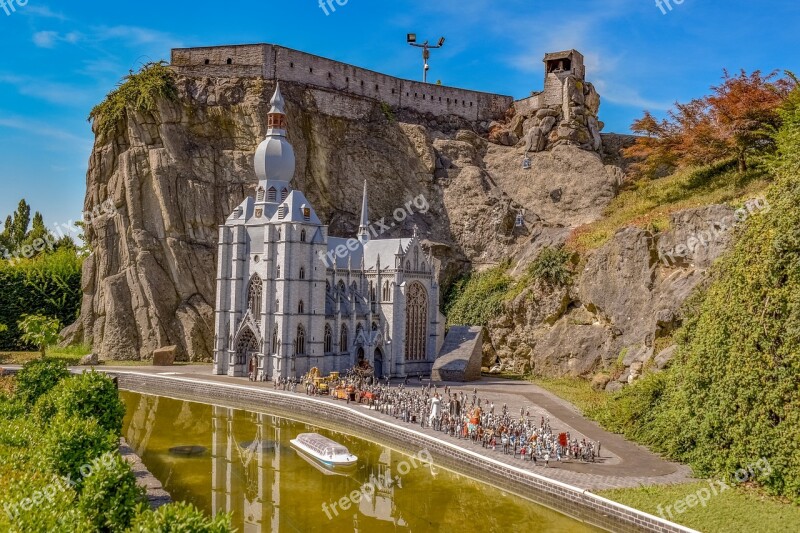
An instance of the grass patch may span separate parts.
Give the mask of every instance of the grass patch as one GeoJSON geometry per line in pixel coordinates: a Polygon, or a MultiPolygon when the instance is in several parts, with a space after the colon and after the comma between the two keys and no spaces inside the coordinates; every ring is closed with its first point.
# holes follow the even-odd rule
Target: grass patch
{"type": "MultiPolygon", "coordinates": [[[[61,359],[67,362],[68,365],[77,365],[80,361],[81,357],[90,353],[90,349],[86,350],[85,352],[77,347],[61,348],[54,346],[47,349],[46,353],[48,358],[61,359]]],[[[41,355],[39,352],[19,351],[13,351],[9,352],[0,352],[0,364],[13,365],[22,365],[30,361],[41,359],[41,355]]]]}
{"type": "Polygon", "coordinates": [[[755,167],[743,175],[736,170],[735,161],[726,161],[705,167],[681,170],[670,176],[660,179],[639,181],[632,184],[612,201],[606,209],[603,219],[580,227],[574,230],[567,243],[569,249],[580,252],[584,252],[598,248],[606,242],[621,228],[629,226],[648,227],[658,232],[669,229],[669,218],[671,213],[686,209],[721,203],[738,203],[754,197],[765,190],[770,183],[769,176],[764,169],[755,167]]]}
{"type": "MultiPolygon", "coordinates": [[[[707,533],[722,533],[746,531],[757,531],[761,533],[779,533],[796,530],[800,521],[800,507],[791,505],[779,499],[766,495],[755,487],[739,486],[713,495],[705,507],[697,505],[680,514],[673,512],[673,521],[688,527],[707,533]]],[[[666,486],[657,486],[628,489],[617,489],[597,492],[601,496],[658,516],[658,506],[665,507],[696,493],[700,489],[709,487],[708,482],[703,481],[694,483],[666,486]]],[[[665,512],[666,519],[671,518],[665,512]]]]}
{"type": "Polygon", "coordinates": [[[582,413],[591,418],[592,414],[606,408],[612,396],[602,391],[597,391],[593,389],[590,382],[584,379],[567,377],[559,378],[542,377],[537,376],[529,378],[529,381],[537,385],[576,406],[582,413]]]}

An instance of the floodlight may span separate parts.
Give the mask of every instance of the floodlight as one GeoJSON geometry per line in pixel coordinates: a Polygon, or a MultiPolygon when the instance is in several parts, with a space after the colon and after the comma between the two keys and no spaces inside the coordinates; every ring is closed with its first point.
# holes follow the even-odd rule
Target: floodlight
{"type": "Polygon", "coordinates": [[[416,43],[417,39],[417,38],[415,33],[411,33],[407,34],[407,42],[410,43],[416,43]]]}
{"type": "Polygon", "coordinates": [[[445,37],[441,37],[438,44],[439,47],[443,46],[443,45],[445,42],[445,37]]]}

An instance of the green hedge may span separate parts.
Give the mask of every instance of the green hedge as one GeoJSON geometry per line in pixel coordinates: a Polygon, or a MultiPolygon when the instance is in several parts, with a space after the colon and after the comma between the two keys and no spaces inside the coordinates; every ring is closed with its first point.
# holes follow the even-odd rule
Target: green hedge
{"type": "Polygon", "coordinates": [[[192,506],[180,503],[169,504],[154,512],[149,507],[129,465],[118,453],[120,423],[125,410],[111,379],[100,373],[89,372],[79,376],[65,376],[63,363],[45,359],[27,363],[16,379],[20,381],[13,396],[0,394],[0,532],[121,532],[125,531],[158,532],[222,533],[232,531],[228,514],[210,518],[192,506]]]}
{"type": "Polygon", "coordinates": [[[58,250],[54,253],[42,255],[34,259],[11,262],[0,259],[0,323],[8,327],[7,331],[0,331],[0,350],[19,350],[35,348],[27,345],[21,341],[17,323],[24,314],[38,314],[57,318],[64,326],[73,323],[78,317],[82,297],[81,288],[81,269],[82,261],[72,250],[58,250]]]}

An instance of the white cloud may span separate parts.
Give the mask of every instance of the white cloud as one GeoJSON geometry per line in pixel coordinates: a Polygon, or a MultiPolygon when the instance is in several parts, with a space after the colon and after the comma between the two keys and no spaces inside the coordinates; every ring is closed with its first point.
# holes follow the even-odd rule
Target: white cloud
{"type": "Polygon", "coordinates": [[[48,124],[26,118],[18,117],[4,117],[0,116],[0,128],[7,128],[32,134],[38,137],[47,137],[59,141],[63,141],[77,145],[83,148],[91,148],[92,142],[90,138],[82,137],[68,131],[55,128],[48,124]]]}
{"type": "Polygon", "coordinates": [[[145,46],[152,49],[163,50],[166,54],[171,48],[182,47],[183,45],[180,40],[171,34],[147,28],[131,26],[114,26],[112,27],[100,27],[92,28],[92,32],[91,39],[98,42],[114,41],[118,41],[127,46],[134,48],[145,46]]]}
{"type": "Polygon", "coordinates": [[[59,83],[51,82],[45,79],[9,74],[0,73],[0,84],[8,84],[14,86],[20,94],[41,99],[51,103],[62,105],[75,105],[82,106],[89,103],[90,95],[82,88],[75,86],[59,83]]]}
{"type": "Polygon", "coordinates": [[[70,44],[76,44],[84,38],[79,32],[69,32],[62,35],[58,32],[54,31],[40,31],[33,34],[33,41],[35,45],[41,48],[54,48],[58,43],[63,42],[70,44]]]}
{"type": "Polygon", "coordinates": [[[54,31],[40,31],[33,34],[33,41],[36,46],[42,48],[53,48],[59,39],[58,33],[54,31]]]}
{"type": "Polygon", "coordinates": [[[44,18],[51,18],[63,21],[69,20],[66,16],[61,13],[57,13],[52,11],[49,7],[45,6],[30,5],[22,12],[26,15],[44,18]]]}

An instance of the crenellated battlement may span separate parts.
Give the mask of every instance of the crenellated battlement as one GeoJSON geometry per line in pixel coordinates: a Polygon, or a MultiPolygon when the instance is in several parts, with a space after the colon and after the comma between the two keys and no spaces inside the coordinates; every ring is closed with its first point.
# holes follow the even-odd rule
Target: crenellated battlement
{"type": "Polygon", "coordinates": [[[384,102],[396,108],[408,108],[419,112],[437,115],[455,115],[471,121],[489,121],[501,118],[514,102],[513,97],[401,79],[344,63],[272,44],[252,44],[224,46],[172,49],[171,66],[179,73],[196,76],[225,77],[261,77],[272,80],[299,83],[351,94],[384,102]]]}

